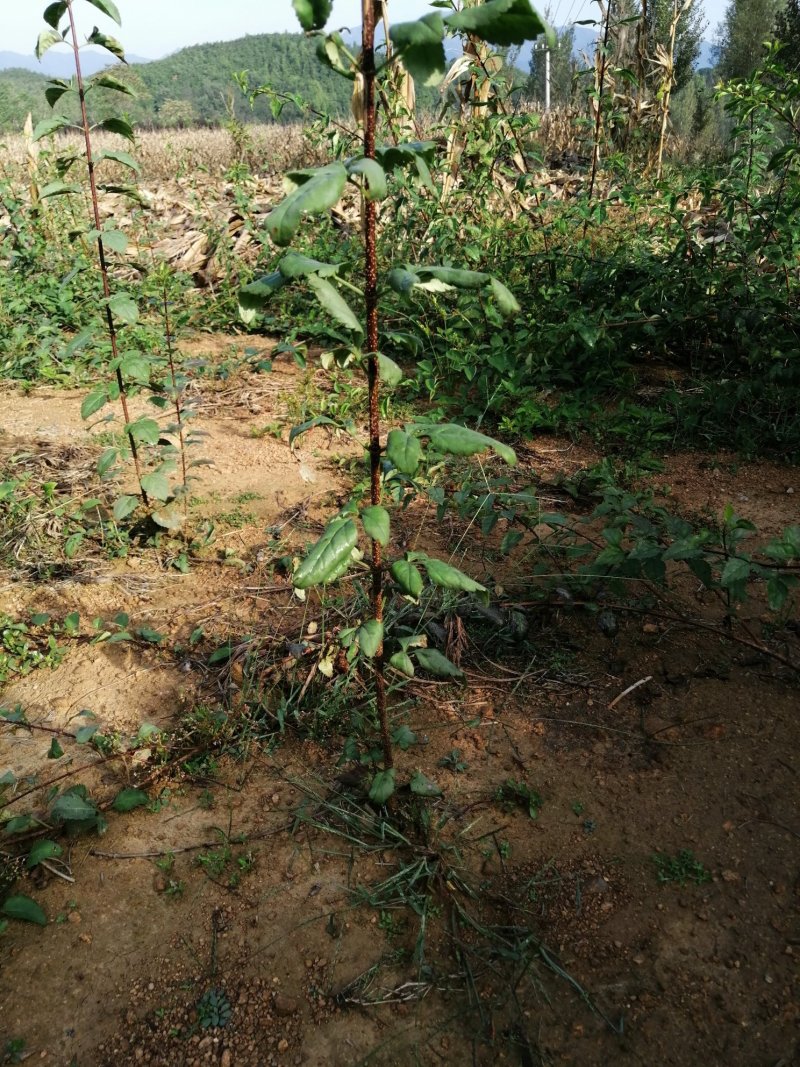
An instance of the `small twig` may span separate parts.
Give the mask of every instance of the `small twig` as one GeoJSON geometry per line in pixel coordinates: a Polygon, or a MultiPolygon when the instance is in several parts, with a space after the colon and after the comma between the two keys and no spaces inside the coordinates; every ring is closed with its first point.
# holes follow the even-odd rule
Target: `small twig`
{"type": "Polygon", "coordinates": [[[46,860],[40,860],[39,864],[56,876],[70,883],[75,883],[75,878],[61,871],[60,871],[46,860]]]}
{"type": "MultiPolygon", "coordinates": [[[[180,854],[204,848],[215,848],[219,846],[219,838],[212,841],[205,841],[186,846],[150,852],[122,853],[109,853],[91,849],[89,855],[99,858],[117,860],[126,860],[143,858],[148,859],[180,854]]],[[[250,841],[261,840],[285,831],[291,830],[293,826],[293,820],[281,825],[281,826],[254,834],[245,834],[245,840],[250,841]]]]}
{"type": "Polygon", "coordinates": [[[609,710],[613,709],[621,700],[642,685],[652,681],[652,676],[648,675],[640,679],[636,682],[629,686],[618,695],[608,706],[609,710]]]}

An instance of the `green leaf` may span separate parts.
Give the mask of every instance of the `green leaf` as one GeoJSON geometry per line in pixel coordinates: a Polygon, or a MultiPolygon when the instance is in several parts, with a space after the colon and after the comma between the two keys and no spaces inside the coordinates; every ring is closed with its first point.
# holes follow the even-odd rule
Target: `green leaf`
{"type": "Polygon", "coordinates": [[[58,0],[58,2],[51,3],[45,10],[43,16],[45,22],[54,29],[57,29],[60,22],[68,7],[66,0],[58,0]]]}
{"type": "Polygon", "coordinates": [[[35,56],[40,61],[47,51],[55,45],[63,42],[63,36],[55,29],[41,31],[35,47],[35,56]]]}
{"type": "Polygon", "coordinates": [[[443,17],[437,13],[431,13],[418,20],[401,23],[391,26],[389,34],[392,43],[412,77],[418,82],[427,86],[437,85],[444,76],[446,68],[446,59],[443,42],[445,29],[443,17]]]}
{"type": "Polygon", "coordinates": [[[380,806],[384,805],[395,791],[395,768],[377,772],[374,777],[369,792],[369,799],[374,803],[380,806]]]}
{"type": "Polygon", "coordinates": [[[60,79],[56,80],[52,80],[45,90],[45,97],[50,107],[54,108],[64,95],[70,92],[75,92],[70,84],[60,79]]]}
{"type": "Polygon", "coordinates": [[[6,834],[13,834],[22,833],[34,828],[38,825],[37,820],[31,816],[26,815],[15,817],[2,824],[3,830],[6,834]]]}
{"type": "Polygon", "coordinates": [[[391,565],[390,573],[405,594],[417,600],[423,590],[423,579],[417,567],[412,563],[406,560],[398,560],[391,565]]]}
{"type": "Polygon", "coordinates": [[[332,0],[292,0],[294,9],[303,30],[307,33],[323,29],[331,13],[332,7],[332,0]]]}
{"type": "Polygon", "coordinates": [[[53,804],[51,810],[52,817],[62,822],[84,822],[96,818],[98,813],[96,807],[85,799],[79,793],[67,792],[57,798],[53,804]]]}
{"type": "Polygon", "coordinates": [[[35,843],[32,847],[26,860],[26,868],[30,870],[39,864],[44,860],[60,856],[63,850],[59,844],[51,840],[42,840],[35,843]]]}
{"type": "Polygon", "coordinates": [[[186,515],[184,511],[176,502],[172,502],[165,507],[152,512],[151,517],[155,523],[165,529],[173,531],[181,529],[186,520],[186,515]]]}
{"type": "Polygon", "coordinates": [[[415,676],[415,670],[413,662],[407,653],[403,652],[397,652],[390,657],[389,664],[405,676],[412,678],[415,676]]]}
{"type": "Polygon", "coordinates": [[[15,895],[7,898],[0,907],[0,912],[9,918],[27,922],[43,926],[47,926],[47,918],[40,905],[26,895],[15,895]]]}
{"type": "Polygon", "coordinates": [[[109,307],[114,316],[122,322],[132,326],[138,321],[139,315],[138,308],[135,302],[128,294],[122,293],[118,293],[111,297],[108,302],[109,307]]]}
{"type": "Polygon", "coordinates": [[[141,481],[141,488],[148,496],[156,500],[165,501],[169,499],[171,492],[168,479],[162,473],[153,473],[142,476],[141,481]]]}
{"type": "Polygon", "coordinates": [[[411,424],[406,428],[413,434],[430,438],[431,444],[437,451],[457,455],[471,455],[491,449],[511,466],[516,465],[516,456],[513,449],[491,437],[457,424],[421,424],[411,424]]]}
{"type": "Polygon", "coordinates": [[[247,313],[261,310],[272,295],[285,284],[286,279],[281,272],[273,272],[239,289],[238,296],[238,302],[240,313],[247,313]]]}
{"type": "Polygon", "coordinates": [[[518,313],[522,310],[517,300],[508,288],[497,279],[492,277],[490,281],[490,288],[498,307],[502,314],[511,316],[518,313]]]}
{"type": "Polygon", "coordinates": [[[67,559],[73,559],[76,554],[78,549],[83,541],[85,536],[84,532],[80,531],[70,536],[66,541],[64,547],[64,554],[67,559]]]}
{"type": "Polygon", "coordinates": [[[401,750],[406,751],[413,745],[417,743],[417,735],[405,724],[395,729],[392,733],[392,740],[401,750]]]}
{"type": "Polygon", "coordinates": [[[108,401],[108,391],[106,386],[99,386],[87,395],[82,402],[80,411],[82,419],[86,420],[103,407],[108,401]]]}
{"type": "MultiPolygon", "coordinates": [[[[103,72],[94,77],[91,81],[91,88],[103,88],[119,92],[129,96],[135,97],[136,93],[131,86],[107,73],[103,72]]],[[[101,158],[116,158],[114,153],[104,150],[99,154],[101,158]]],[[[138,174],[140,169],[138,163],[134,162],[134,167],[131,169],[136,169],[138,174]]],[[[125,163],[123,159],[117,160],[127,166],[131,164],[125,163]]],[[[118,156],[127,156],[127,154],[120,152],[118,156]]]]}
{"type": "Polygon", "coordinates": [[[790,592],[790,586],[782,575],[777,574],[771,576],[767,583],[767,588],[768,604],[771,611],[777,612],[781,610],[786,602],[790,592]]]}
{"type": "Polygon", "coordinates": [[[77,729],[75,737],[76,743],[81,745],[88,744],[99,729],[99,725],[94,724],[77,729]]]}
{"type": "Polygon", "coordinates": [[[139,498],[129,495],[123,495],[115,500],[112,511],[113,517],[117,522],[121,522],[135,511],[139,504],[139,498]]]}
{"type": "Polygon", "coordinates": [[[54,118],[44,119],[37,124],[33,132],[32,139],[35,142],[52,135],[61,130],[72,127],[70,121],[63,117],[52,117],[54,118]]]}
{"type": "Polygon", "coordinates": [[[162,643],[164,639],[164,635],[148,626],[142,626],[135,630],[136,636],[147,642],[154,644],[158,644],[162,643]]]}
{"type": "Polygon", "coordinates": [[[326,425],[337,426],[336,422],[327,416],[320,415],[291,428],[289,435],[289,444],[291,448],[297,438],[309,430],[318,426],[326,425]]]}
{"type": "Polygon", "coordinates": [[[310,274],[307,281],[323,308],[339,322],[348,329],[359,334],[363,334],[363,328],[358,318],[338,291],[330,282],[316,274],[310,274]]]}
{"type": "Polygon", "coordinates": [[[384,630],[383,623],[376,620],[369,620],[357,628],[356,635],[361,650],[367,657],[372,658],[377,654],[382,644],[384,630]]]}
{"type": "Polygon", "coordinates": [[[125,788],[115,798],[112,804],[112,808],[119,813],[126,813],[149,803],[149,797],[144,791],[134,788],[125,788]]]}
{"type": "Polygon", "coordinates": [[[376,160],[362,157],[347,161],[347,170],[350,177],[359,176],[364,178],[364,195],[366,200],[384,200],[388,194],[388,188],[384,169],[376,160]]]}
{"type": "Polygon", "coordinates": [[[97,462],[97,470],[98,476],[102,478],[111,468],[119,457],[120,450],[114,447],[105,450],[97,462]]]}
{"type": "Polygon", "coordinates": [[[448,27],[459,32],[474,34],[484,40],[503,47],[522,44],[544,34],[552,47],[554,39],[552,31],[531,6],[528,0],[487,0],[487,2],[468,8],[447,16],[444,20],[448,27]]]}
{"type": "Polygon", "coordinates": [[[403,379],[403,373],[402,369],[395,361],[381,353],[377,353],[379,379],[391,388],[395,388],[400,385],[403,379]]]}
{"type": "Polygon", "coordinates": [[[429,779],[418,769],[411,779],[410,786],[411,792],[416,795],[424,797],[437,797],[442,795],[442,790],[436,783],[429,779]]]}
{"type": "MultiPolygon", "coordinates": [[[[111,117],[104,120],[100,127],[107,132],[121,136],[131,142],[135,142],[135,134],[133,128],[125,119],[111,117]]],[[[109,185],[105,185],[106,191],[117,191],[131,196],[135,199],[139,199],[138,191],[132,186],[113,187],[109,185]]]]}
{"type": "Polygon", "coordinates": [[[119,254],[124,254],[128,245],[128,238],[122,231],[116,230],[104,230],[100,236],[105,249],[115,252],[119,254]]]}
{"type": "Polygon", "coordinates": [[[720,582],[723,588],[730,588],[742,582],[746,582],[750,575],[751,571],[751,565],[749,561],[740,557],[731,557],[726,563],[723,569],[720,582]]]}
{"type": "Polygon", "coordinates": [[[137,354],[124,356],[120,364],[120,370],[125,381],[144,385],[149,384],[150,378],[150,362],[145,358],[137,354]]]}
{"type": "Polygon", "coordinates": [[[385,546],[389,543],[390,536],[390,517],[386,509],[380,506],[368,506],[361,510],[361,520],[367,536],[385,546]]]}
{"type": "Polygon", "coordinates": [[[431,581],[439,587],[466,592],[487,593],[486,587],[476,581],[456,568],[441,560],[423,556],[420,560],[426,570],[431,581]]]}
{"type": "Polygon", "coordinates": [[[394,467],[402,473],[412,477],[416,473],[422,456],[422,449],[416,437],[404,431],[397,429],[393,429],[388,433],[386,452],[387,457],[394,467]]]}
{"type": "Polygon", "coordinates": [[[321,277],[329,277],[337,274],[340,268],[337,264],[326,263],[295,252],[289,252],[278,264],[278,270],[285,279],[294,279],[312,274],[317,274],[321,277]]]}
{"type": "Polygon", "coordinates": [[[125,426],[125,432],[134,438],[134,440],[140,443],[155,445],[157,444],[160,436],[160,429],[158,423],[153,419],[143,417],[125,426]]]}
{"type": "Polygon", "coordinates": [[[429,648],[421,648],[415,650],[414,654],[420,667],[434,676],[442,678],[463,679],[463,672],[438,650],[429,648]]]}
{"type": "MultiPolygon", "coordinates": [[[[93,45],[104,48],[121,61],[126,63],[123,45],[116,38],[105,34],[95,27],[90,35],[87,39],[87,43],[93,45]]],[[[114,120],[106,120],[126,126],[130,131],[130,135],[129,139],[133,140],[133,132],[128,124],[116,119],[114,120]]],[[[103,123],[103,128],[109,129],[108,123],[103,123]]],[[[89,2],[97,4],[97,0],[89,0],[89,2]]],[[[114,129],[110,132],[121,132],[117,129],[114,129]]]]}
{"type": "Polygon", "coordinates": [[[298,186],[271,212],[266,221],[266,228],[275,245],[284,246],[289,244],[297,230],[304,215],[309,214],[320,214],[332,208],[340,199],[347,180],[347,170],[343,163],[335,162],[314,170],[290,172],[286,177],[298,186]]]}
{"type": "Polygon", "coordinates": [[[113,0],[88,0],[89,3],[113,20],[117,25],[121,26],[122,24],[119,12],[117,7],[113,0]]]}
{"type": "MultiPolygon", "coordinates": [[[[348,79],[353,80],[355,75],[355,61],[353,55],[347,47],[340,33],[334,32],[318,39],[317,47],[317,58],[322,63],[348,79]]],[[[280,113],[276,114],[273,109],[273,114],[276,119],[280,113]]]]}
{"type": "Polygon", "coordinates": [[[350,518],[338,518],[333,520],[299,566],[293,577],[293,583],[297,589],[305,589],[315,585],[326,584],[339,578],[346,570],[349,564],[353,549],[357,543],[358,535],[355,523],[350,518]]]}
{"type": "Polygon", "coordinates": [[[81,187],[76,184],[72,184],[61,181],[57,181],[46,184],[40,191],[39,195],[41,199],[46,199],[65,195],[69,195],[81,191],[81,187]]]}

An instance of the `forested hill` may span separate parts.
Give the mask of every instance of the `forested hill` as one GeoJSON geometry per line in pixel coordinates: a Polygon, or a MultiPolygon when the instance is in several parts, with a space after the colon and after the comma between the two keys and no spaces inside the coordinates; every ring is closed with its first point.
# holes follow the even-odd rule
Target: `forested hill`
{"type": "MultiPolygon", "coordinates": [[[[317,58],[314,42],[298,34],[283,33],[248,36],[231,42],[205,44],[189,47],[161,60],[115,69],[115,75],[127,81],[136,92],[136,98],[118,96],[114,101],[97,93],[95,118],[124,111],[132,121],[143,126],[216,124],[228,118],[230,101],[234,102],[238,118],[245,120],[272,121],[268,98],[258,98],[253,112],[232,78],[235,72],[248,71],[251,85],[267,83],[282,93],[297,94],[319,111],[340,114],[349,110],[352,84],[322,65],[317,58]]],[[[51,113],[44,98],[45,76],[20,70],[0,70],[0,132],[20,131],[29,110],[35,122],[51,113]]],[[[283,121],[296,118],[299,112],[289,105],[282,116],[283,121]]]]}

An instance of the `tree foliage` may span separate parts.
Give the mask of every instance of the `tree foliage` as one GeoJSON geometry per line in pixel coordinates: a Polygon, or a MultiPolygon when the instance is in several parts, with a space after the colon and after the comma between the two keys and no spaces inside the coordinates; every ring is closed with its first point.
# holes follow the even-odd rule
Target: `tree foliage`
{"type": "Polygon", "coordinates": [[[719,74],[725,81],[749,77],[759,65],[764,56],[764,41],[774,39],[776,20],[782,5],[780,0],[730,0],[722,23],[718,29],[717,42],[717,68],[719,74]]]}

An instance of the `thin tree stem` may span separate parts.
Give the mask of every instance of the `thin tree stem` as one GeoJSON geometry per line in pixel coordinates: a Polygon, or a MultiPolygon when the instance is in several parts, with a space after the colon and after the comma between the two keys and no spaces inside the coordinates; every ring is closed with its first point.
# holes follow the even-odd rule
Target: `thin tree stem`
{"type": "MultiPolygon", "coordinates": [[[[105,300],[105,315],[111,347],[120,399],[126,426],[131,424],[125,383],[119,363],[119,353],[117,333],[109,302],[111,295],[109,275],[102,234],[100,210],[90,128],[86,103],[86,96],[81,64],[72,0],[68,0],[67,7],[81,113],[81,117],[94,223],[97,234],[98,257],[105,300]]],[[[149,502],[147,494],[141,484],[142,474],[137,445],[132,433],[129,429],[127,434],[142,499],[146,506],[149,502]]]]}
{"type": "MultiPolygon", "coordinates": [[[[368,359],[369,413],[370,496],[373,507],[380,505],[382,496],[378,356],[378,285],[376,204],[372,199],[363,198],[365,257],[364,294],[366,314],[366,335],[368,359]]],[[[375,43],[376,9],[374,0],[363,0],[362,15],[362,70],[364,82],[364,157],[375,159],[376,95],[375,43]]],[[[384,651],[382,642],[374,658],[376,702],[382,740],[384,766],[387,770],[393,766],[393,756],[387,709],[384,651]]],[[[383,623],[383,569],[380,542],[371,539],[371,606],[373,619],[383,623]]]]}

